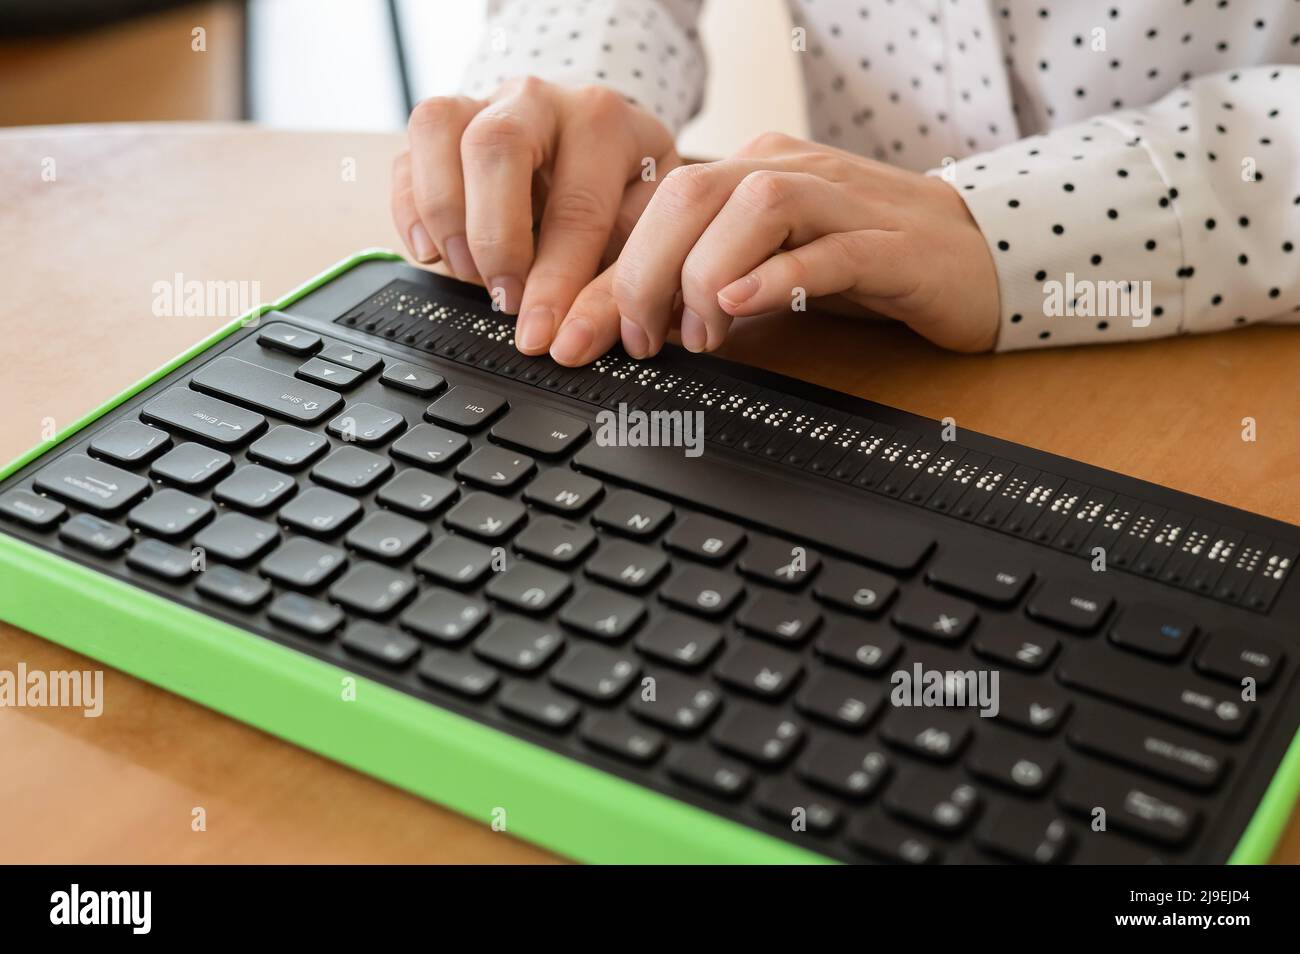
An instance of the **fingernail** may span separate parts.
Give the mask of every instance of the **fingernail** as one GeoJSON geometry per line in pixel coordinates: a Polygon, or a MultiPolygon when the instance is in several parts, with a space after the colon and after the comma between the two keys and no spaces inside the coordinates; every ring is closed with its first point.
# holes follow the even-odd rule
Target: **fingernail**
{"type": "Polygon", "coordinates": [[[465,237],[461,235],[448,237],[445,242],[445,257],[452,270],[458,278],[468,281],[473,281],[479,277],[465,237]]]}
{"type": "Polygon", "coordinates": [[[583,318],[576,318],[564,324],[550,350],[550,355],[559,363],[569,365],[578,363],[589,350],[594,339],[594,331],[588,320],[583,318]]]}
{"type": "Polygon", "coordinates": [[[621,317],[620,324],[620,331],[625,351],[634,359],[640,359],[648,356],[650,352],[650,341],[645,331],[638,325],[625,317],[621,317]]]}
{"type": "Polygon", "coordinates": [[[758,276],[751,272],[743,278],[739,278],[718,293],[718,300],[725,305],[735,308],[743,304],[753,297],[758,288],[758,276]]]}
{"type": "Polygon", "coordinates": [[[489,284],[489,291],[493,299],[494,307],[509,314],[517,313],[522,295],[522,282],[512,276],[500,276],[492,279],[489,284]]]}
{"type": "Polygon", "coordinates": [[[437,256],[437,249],[424,226],[416,222],[409,231],[409,243],[412,251],[417,261],[424,263],[432,261],[437,256]]]}
{"type": "Polygon", "coordinates": [[[692,352],[700,352],[706,349],[708,337],[707,327],[699,315],[689,308],[685,308],[682,313],[680,327],[680,335],[683,346],[692,352]]]}
{"type": "Polygon", "coordinates": [[[534,306],[517,321],[515,332],[516,345],[519,350],[529,354],[544,351],[550,343],[554,323],[552,310],[544,306],[534,306]]]}

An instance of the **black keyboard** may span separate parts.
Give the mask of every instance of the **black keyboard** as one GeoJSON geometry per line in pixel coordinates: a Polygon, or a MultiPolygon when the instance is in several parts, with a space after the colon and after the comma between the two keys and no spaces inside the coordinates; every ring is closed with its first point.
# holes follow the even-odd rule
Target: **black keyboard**
{"type": "Polygon", "coordinates": [[[614,354],[577,371],[514,351],[511,321],[459,284],[388,263],[357,270],[203,353],[0,484],[5,531],[301,651],[662,793],[844,862],[1223,862],[1242,834],[1300,723],[1293,644],[1300,603],[1290,572],[1300,551],[1300,529],[964,430],[948,441],[940,423],[675,348],[645,363],[614,354]],[[703,454],[689,457],[681,447],[608,446],[596,438],[599,411],[703,412],[703,454]]]}

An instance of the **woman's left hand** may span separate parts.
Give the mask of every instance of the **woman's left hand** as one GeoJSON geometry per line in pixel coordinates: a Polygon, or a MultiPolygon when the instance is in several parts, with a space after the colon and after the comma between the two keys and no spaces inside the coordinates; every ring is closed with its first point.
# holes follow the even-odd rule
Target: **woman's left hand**
{"type": "Polygon", "coordinates": [[[677,167],[662,180],[614,264],[582,293],[557,334],[550,354],[563,365],[578,365],[597,358],[620,338],[632,357],[647,357],[659,351],[670,328],[679,322],[682,344],[693,352],[717,349],[726,338],[733,318],[787,310],[800,300],[834,297],[856,309],[896,319],[942,347],[971,352],[992,349],[997,337],[999,308],[997,275],[986,240],[955,189],[940,178],[915,173],[779,134],[764,134],[731,159],[677,167]]]}

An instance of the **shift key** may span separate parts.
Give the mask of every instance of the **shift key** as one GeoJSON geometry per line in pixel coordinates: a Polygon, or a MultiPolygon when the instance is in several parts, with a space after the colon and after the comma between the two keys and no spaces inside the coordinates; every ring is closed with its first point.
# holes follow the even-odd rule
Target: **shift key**
{"type": "Polygon", "coordinates": [[[344,401],[336,392],[270,369],[230,356],[221,356],[197,371],[191,378],[191,387],[292,421],[313,424],[333,413],[344,401]]]}
{"type": "Polygon", "coordinates": [[[256,435],[266,423],[264,416],[183,387],[175,387],[165,392],[141,408],[141,416],[147,421],[178,431],[209,444],[221,447],[233,447],[241,445],[256,435]]]}

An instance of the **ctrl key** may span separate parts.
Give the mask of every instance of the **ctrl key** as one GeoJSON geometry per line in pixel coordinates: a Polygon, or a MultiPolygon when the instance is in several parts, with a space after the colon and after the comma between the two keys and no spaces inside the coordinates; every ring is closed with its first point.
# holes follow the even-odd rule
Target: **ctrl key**
{"type": "Polygon", "coordinates": [[[36,530],[48,530],[58,523],[66,514],[66,507],[60,503],[22,489],[17,489],[0,496],[0,515],[18,521],[36,530]]]}

